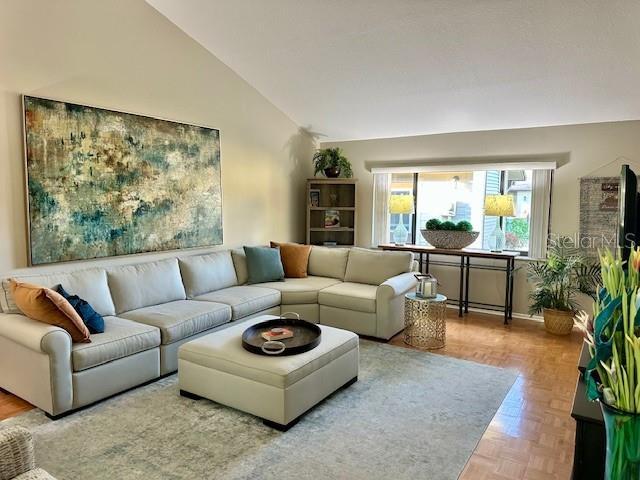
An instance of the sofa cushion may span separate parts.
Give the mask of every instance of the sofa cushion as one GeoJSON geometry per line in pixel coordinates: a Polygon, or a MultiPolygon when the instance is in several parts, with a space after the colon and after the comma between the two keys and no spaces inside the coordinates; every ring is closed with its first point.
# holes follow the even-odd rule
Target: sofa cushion
{"type": "Polygon", "coordinates": [[[292,243],[280,243],[271,241],[269,245],[273,248],[276,247],[280,248],[281,259],[286,278],[303,278],[307,277],[308,261],[312,246],[292,243]]]}
{"type": "Polygon", "coordinates": [[[238,285],[243,285],[247,283],[248,279],[248,273],[246,257],[244,250],[240,248],[231,250],[231,254],[236,274],[237,280],[238,285]]]}
{"type": "Polygon", "coordinates": [[[184,289],[177,259],[172,258],[154,262],[116,267],[108,270],[108,281],[117,313],[129,311],[173,301],[186,299],[186,293],[184,289]]]}
{"type": "Polygon", "coordinates": [[[156,347],[160,346],[160,332],[158,328],[116,317],[104,317],[105,325],[105,332],[91,336],[92,344],[73,344],[72,349],[72,356],[73,372],[81,371],[141,352],[156,347]]]}
{"type": "Polygon", "coordinates": [[[196,339],[181,346],[179,352],[179,359],[246,379],[280,388],[286,388],[350,351],[358,348],[358,336],[350,331],[321,326],[322,340],[316,348],[298,355],[271,357],[255,355],[242,348],[240,340],[243,331],[251,325],[265,320],[278,317],[265,315],[196,339]]]}
{"type": "Polygon", "coordinates": [[[321,277],[315,276],[309,276],[305,278],[285,278],[284,282],[267,282],[255,286],[259,288],[268,288],[281,291],[281,304],[285,305],[300,304],[311,304],[318,303],[318,292],[327,287],[341,283],[341,281],[334,278],[321,277]]]}
{"type": "Polygon", "coordinates": [[[278,290],[253,286],[234,286],[195,297],[194,300],[203,301],[216,302],[228,305],[232,308],[232,320],[236,320],[244,317],[280,305],[281,295],[278,290]]]}
{"type": "Polygon", "coordinates": [[[237,285],[237,279],[235,270],[230,251],[222,251],[204,255],[198,255],[180,258],[179,263],[183,281],[185,287],[187,298],[192,298],[202,294],[237,285]]]}
{"type": "Polygon", "coordinates": [[[373,313],[376,313],[376,298],[377,286],[358,283],[345,282],[324,289],[319,292],[318,300],[320,305],[330,306],[350,310],[373,313]]]}
{"type": "MultiPolygon", "coordinates": [[[[107,279],[107,272],[103,269],[93,268],[66,273],[57,273],[30,275],[19,275],[12,277],[20,282],[25,282],[43,286],[52,289],[58,285],[62,285],[65,290],[73,295],[77,295],[87,301],[102,316],[115,315],[115,309],[107,279]]],[[[19,313],[10,291],[8,279],[3,279],[2,284],[2,291],[0,295],[0,304],[4,313],[19,313]]]]}
{"type": "Polygon", "coordinates": [[[413,254],[410,252],[384,252],[377,250],[371,250],[360,248],[352,248],[349,253],[345,277],[346,282],[364,283],[374,285],[379,285],[388,279],[397,275],[411,271],[413,260],[413,254]]]}
{"type": "Polygon", "coordinates": [[[261,247],[251,247],[245,246],[244,249],[247,261],[248,277],[248,283],[253,284],[280,280],[284,279],[284,271],[281,259],[279,248],[261,247]]]}
{"type": "Polygon", "coordinates": [[[335,278],[340,280],[344,279],[348,256],[350,250],[346,248],[336,248],[313,246],[309,257],[308,274],[315,276],[335,278]]]}
{"type": "Polygon", "coordinates": [[[62,295],[51,289],[28,283],[18,282],[12,279],[9,284],[16,305],[25,316],[43,323],[60,327],[69,333],[73,342],[89,342],[90,332],[79,315],[72,306],[62,295]]]}
{"type": "Polygon", "coordinates": [[[230,321],[232,316],[231,308],[227,305],[218,303],[187,300],[180,300],[147,307],[120,314],[120,317],[160,328],[162,344],[169,344],[223,324],[230,321]]]}

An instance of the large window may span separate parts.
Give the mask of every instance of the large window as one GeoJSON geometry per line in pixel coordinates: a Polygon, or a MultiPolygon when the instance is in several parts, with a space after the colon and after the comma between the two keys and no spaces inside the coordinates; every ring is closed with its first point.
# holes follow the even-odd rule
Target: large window
{"type": "Polygon", "coordinates": [[[458,222],[462,220],[469,221],[475,230],[480,232],[478,239],[469,247],[488,249],[490,236],[498,222],[505,233],[505,248],[527,254],[530,247],[530,220],[532,193],[532,170],[482,170],[477,171],[392,174],[390,195],[415,195],[415,222],[412,214],[401,215],[395,214],[389,216],[389,232],[391,236],[398,223],[402,222],[410,233],[409,241],[421,245],[427,245],[420,232],[429,219],[436,218],[442,221],[458,222]],[[515,208],[515,216],[506,218],[484,216],[484,198],[492,194],[503,194],[512,196],[515,208]]]}

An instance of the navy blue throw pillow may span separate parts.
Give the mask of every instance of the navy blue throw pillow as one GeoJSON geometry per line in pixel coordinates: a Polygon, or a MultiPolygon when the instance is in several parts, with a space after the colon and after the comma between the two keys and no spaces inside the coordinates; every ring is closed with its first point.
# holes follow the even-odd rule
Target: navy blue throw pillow
{"type": "Polygon", "coordinates": [[[87,327],[91,334],[104,333],[104,318],[92,308],[90,304],[76,295],[71,295],[65,291],[62,285],[58,285],[55,290],[67,300],[76,311],[87,327]]]}

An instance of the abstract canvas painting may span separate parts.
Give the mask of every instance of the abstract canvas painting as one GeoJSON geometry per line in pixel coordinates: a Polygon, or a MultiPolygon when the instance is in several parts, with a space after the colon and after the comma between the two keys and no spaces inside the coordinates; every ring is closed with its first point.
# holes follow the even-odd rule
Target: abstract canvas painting
{"type": "Polygon", "coordinates": [[[222,208],[219,130],[53,100],[24,96],[24,108],[30,259],[32,265],[137,253],[217,245],[222,243],[222,208]]]}

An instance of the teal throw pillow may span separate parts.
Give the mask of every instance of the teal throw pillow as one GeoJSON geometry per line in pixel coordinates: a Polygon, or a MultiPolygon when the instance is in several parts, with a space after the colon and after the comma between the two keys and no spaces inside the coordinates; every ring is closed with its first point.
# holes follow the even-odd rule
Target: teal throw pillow
{"type": "Polygon", "coordinates": [[[279,248],[263,247],[251,247],[243,246],[246,257],[248,274],[248,283],[252,284],[276,281],[282,281],[284,278],[284,271],[279,248]]]}

